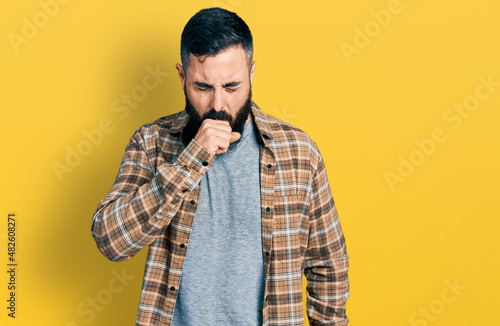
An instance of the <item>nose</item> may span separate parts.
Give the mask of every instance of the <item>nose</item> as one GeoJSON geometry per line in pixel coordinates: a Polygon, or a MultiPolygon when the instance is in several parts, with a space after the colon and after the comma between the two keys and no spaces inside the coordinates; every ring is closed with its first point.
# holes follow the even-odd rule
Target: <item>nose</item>
{"type": "Polygon", "coordinates": [[[212,108],[214,108],[214,110],[218,112],[224,110],[225,103],[224,98],[224,89],[223,91],[222,87],[217,87],[215,88],[214,88],[212,96],[212,108]]]}

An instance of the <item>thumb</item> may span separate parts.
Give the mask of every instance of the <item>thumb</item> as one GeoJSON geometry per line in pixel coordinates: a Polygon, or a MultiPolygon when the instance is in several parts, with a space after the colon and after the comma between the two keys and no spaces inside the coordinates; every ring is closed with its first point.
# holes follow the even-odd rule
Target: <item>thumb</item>
{"type": "Polygon", "coordinates": [[[237,132],[231,132],[230,144],[231,143],[232,143],[240,139],[241,138],[241,134],[237,132]]]}

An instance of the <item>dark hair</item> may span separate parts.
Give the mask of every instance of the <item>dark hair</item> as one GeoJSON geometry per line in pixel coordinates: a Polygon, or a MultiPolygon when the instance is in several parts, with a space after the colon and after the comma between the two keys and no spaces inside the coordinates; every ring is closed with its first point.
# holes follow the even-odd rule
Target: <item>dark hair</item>
{"type": "Polygon", "coordinates": [[[249,28],[245,22],[235,13],[221,8],[216,7],[201,10],[190,19],[184,28],[181,38],[181,60],[185,71],[188,67],[190,53],[197,57],[205,55],[215,55],[232,46],[241,45],[246,53],[250,68],[253,58],[253,39],[249,28]]]}

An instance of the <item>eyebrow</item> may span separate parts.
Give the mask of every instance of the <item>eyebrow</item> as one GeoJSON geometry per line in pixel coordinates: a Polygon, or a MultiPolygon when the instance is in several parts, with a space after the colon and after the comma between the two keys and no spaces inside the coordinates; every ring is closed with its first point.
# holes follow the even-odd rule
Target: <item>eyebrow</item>
{"type": "MultiPolygon", "coordinates": [[[[213,88],[213,86],[209,84],[202,82],[194,82],[195,85],[199,87],[206,88],[213,88]]],[[[222,86],[225,87],[235,87],[241,84],[241,82],[229,82],[222,86]]]]}

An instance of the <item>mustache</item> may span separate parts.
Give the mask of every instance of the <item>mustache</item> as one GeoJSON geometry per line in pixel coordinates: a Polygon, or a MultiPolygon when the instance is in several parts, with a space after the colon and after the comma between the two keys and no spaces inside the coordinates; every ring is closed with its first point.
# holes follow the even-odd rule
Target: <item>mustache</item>
{"type": "Polygon", "coordinates": [[[213,108],[211,109],[203,115],[202,120],[208,119],[219,120],[224,120],[230,122],[231,127],[233,127],[234,122],[232,116],[228,113],[224,111],[217,111],[213,108]]]}

